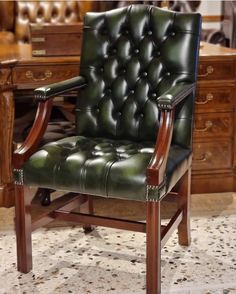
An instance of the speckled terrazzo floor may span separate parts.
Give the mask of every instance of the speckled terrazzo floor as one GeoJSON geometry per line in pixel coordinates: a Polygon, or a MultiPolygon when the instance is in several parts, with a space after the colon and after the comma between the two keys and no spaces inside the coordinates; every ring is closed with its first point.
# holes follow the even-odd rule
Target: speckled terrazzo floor
{"type": "MultiPolygon", "coordinates": [[[[60,228],[39,229],[33,235],[34,270],[28,274],[19,274],[16,270],[15,239],[13,230],[0,231],[0,293],[14,294],[49,293],[103,294],[107,293],[120,294],[145,294],[145,234],[102,228],[97,228],[91,235],[84,235],[80,227],[66,227],[60,228]]],[[[187,248],[180,247],[177,243],[176,235],[170,239],[162,251],[162,293],[201,294],[231,294],[236,293],[236,215],[192,218],[192,245],[187,248]]]]}

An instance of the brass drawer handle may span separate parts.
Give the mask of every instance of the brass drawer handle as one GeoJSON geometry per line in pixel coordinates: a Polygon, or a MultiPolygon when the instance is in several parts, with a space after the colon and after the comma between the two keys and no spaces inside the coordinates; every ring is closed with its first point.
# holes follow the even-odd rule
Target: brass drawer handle
{"type": "Polygon", "coordinates": [[[203,105],[208,103],[208,102],[213,100],[214,97],[212,93],[208,93],[206,96],[206,99],[203,101],[195,101],[195,104],[199,105],[203,105]]]}
{"type": "Polygon", "coordinates": [[[200,157],[201,158],[194,158],[193,156],[193,159],[194,161],[203,162],[207,161],[212,155],[212,153],[211,152],[207,152],[200,157]]]}
{"type": "Polygon", "coordinates": [[[214,70],[213,66],[209,65],[211,66],[207,66],[206,69],[206,73],[204,74],[198,75],[198,77],[206,77],[213,73],[214,71],[214,70]]]}
{"type": "Polygon", "coordinates": [[[27,73],[25,74],[27,78],[37,82],[39,81],[43,81],[51,77],[52,77],[52,72],[49,70],[47,70],[45,71],[43,76],[39,78],[34,77],[34,73],[33,72],[29,70],[30,71],[25,72],[27,73]]]}
{"type": "Polygon", "coordinates": [[[213,125],[212,121],[208,120],[205,122],[205,128],[198,128],[200,129],[195,128],[195,131],[201,132],[205,132],[210,129],[213,125]]]}

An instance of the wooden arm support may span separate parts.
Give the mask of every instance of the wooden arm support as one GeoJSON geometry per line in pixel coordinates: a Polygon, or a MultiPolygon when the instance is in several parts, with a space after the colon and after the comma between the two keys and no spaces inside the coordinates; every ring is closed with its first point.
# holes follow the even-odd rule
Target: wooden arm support
{"type": "Polygon", "coordinates": [[[171,143],[174,124],[174,110],[169,111],[167,110],[162,110],[161,112],[159,132],[157,138],[154,152],[147,169],[147,184],[149,185],[158,186],[164,181],[165,177],[165,173],[168,156],[171,143]]]}
{"type": "Polygon", "coordinates": [[[50,99],[45,102],[39,102],[37,111],[34,123],[24,143],[16,150],[15,151],[13,155],[13,167],[19,169],[28,158],[35,152],[40,141],[46,130],[51,113],[53,101],[54,100],[50,99]]]}

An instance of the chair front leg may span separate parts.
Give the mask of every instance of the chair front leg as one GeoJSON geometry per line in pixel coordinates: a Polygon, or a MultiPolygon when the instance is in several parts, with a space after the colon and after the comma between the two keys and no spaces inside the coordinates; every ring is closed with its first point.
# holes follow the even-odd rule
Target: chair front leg
{"type": "Polygon", "coordinates": [[[17,270],[23,273],[28,273],[32,268],[32,256],[31,225],[31,199],[28,187],[21,185],[15,184],[15,227],[16,231],[17,249],[17,270]]]}
{"type": "Polygon", "coordinates": [[[179,185],[178,194],[178,202],[179,208],[182,208],[183,212],[183,219],[179,225],[178,228],[178,236],[179,244],[183,246],[189,246],[191,242],[190,229],[190,192],[191,186],[190,188],[191,178],[191,168],[189,168],[187,172],[185,174],[180,181],[179,185]]]}
{"type": "Polygon", "coordinates": [[[146,266],[146,280],[147,294],[161,294],[161,227],[160,206],[160,202],[158,201],[156,202],[147,202],[146,230],[146,261],[147,265],[146,266]]]}

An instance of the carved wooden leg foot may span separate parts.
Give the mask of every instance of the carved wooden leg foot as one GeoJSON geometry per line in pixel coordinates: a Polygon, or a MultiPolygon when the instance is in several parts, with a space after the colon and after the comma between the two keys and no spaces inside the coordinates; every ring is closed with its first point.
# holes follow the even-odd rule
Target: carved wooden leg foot
{"type": "MultiPolygon", "coordinates": [[[[86,205],[87,205],[88,214],[92,215],[94,214],[93,199],[91,196],[88,196],[88,200],[86,205]]],[[[91,233],[94,229],[94,227],[93,226],[89,224],[85,224],[84,226],[83,224],[83,229],[85,234],[91,233]]]]}
{"type": "Polygon", "coordinates": [[[54,191],[54,190],[42,188],[38,188],[37,192],[36,193],[36,197],[39,197],[40,199],[41,205],[44,206],[49,206],[51,203],[51,192],[54,191]]]}

